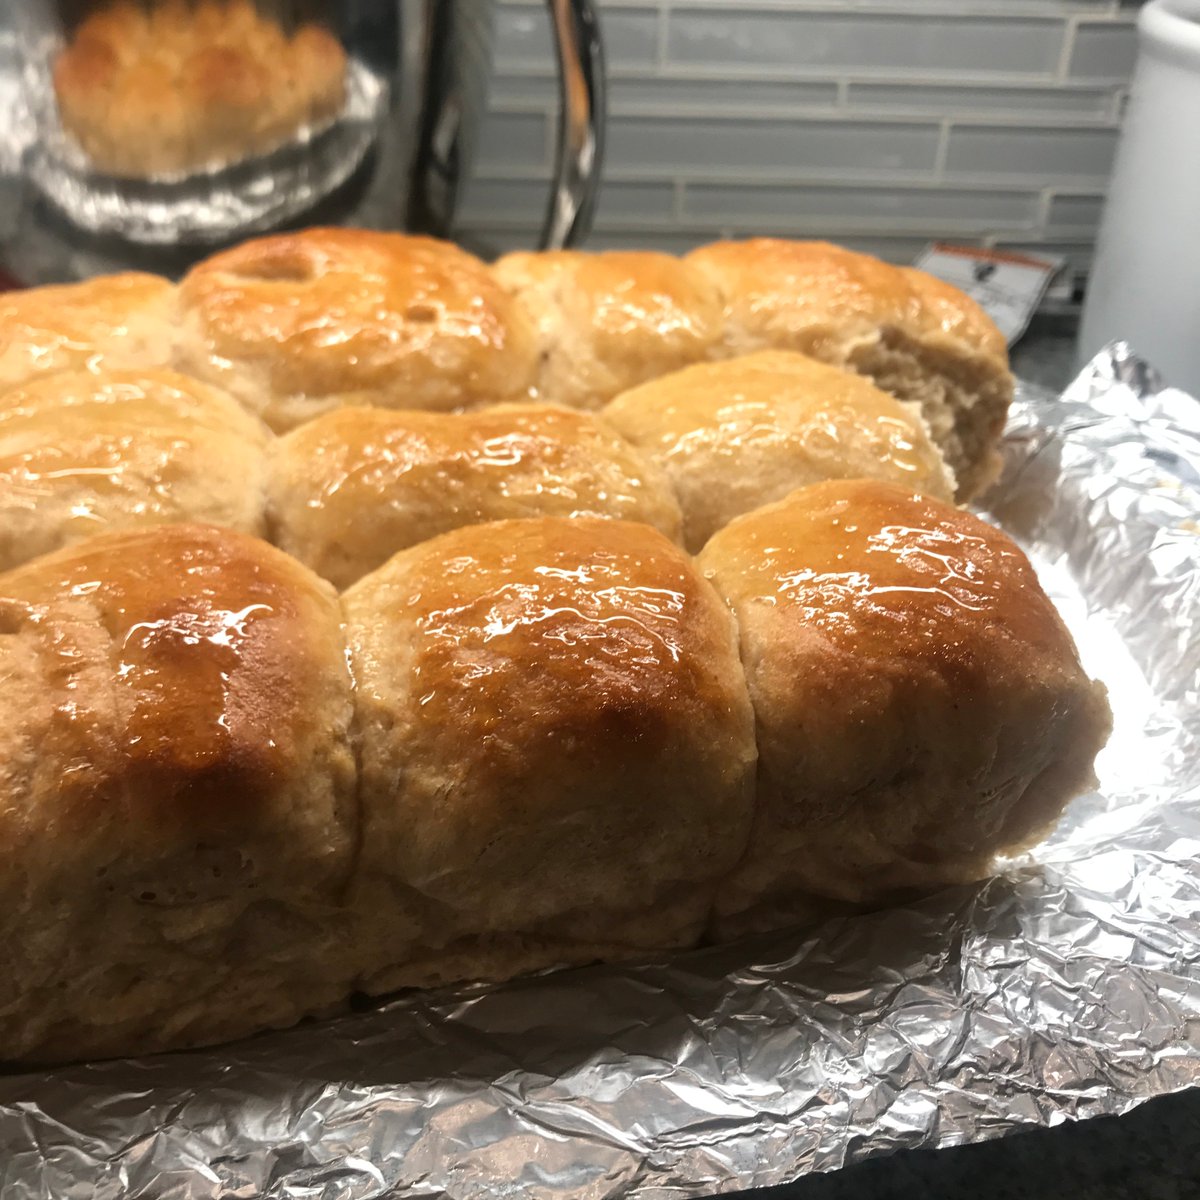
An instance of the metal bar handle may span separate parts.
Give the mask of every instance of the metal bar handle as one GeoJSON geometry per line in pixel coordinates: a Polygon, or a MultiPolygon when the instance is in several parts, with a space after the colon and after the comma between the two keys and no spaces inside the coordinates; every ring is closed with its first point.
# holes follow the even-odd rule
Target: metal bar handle
{"type": "Polygon", "coordinates": [[[601,176],[606,112],[606,90],[603,48],[599,21],[590,0],[547,0],[557,51],[561,100],[555,168],[550,199],[541,240],[541,249],[567,248],[583,240],[590,230],[601,176]]]}

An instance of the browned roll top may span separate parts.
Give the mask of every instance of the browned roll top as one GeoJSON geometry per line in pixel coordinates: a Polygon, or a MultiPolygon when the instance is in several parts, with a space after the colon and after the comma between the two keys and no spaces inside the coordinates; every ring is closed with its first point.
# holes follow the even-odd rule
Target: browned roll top
{"type": "Polygon", "coordinates": [[[961,291],[924,272],[891,264],[826,243],[760,238],[737,242],[719,242],[694,250],[684,260],[708,276],[724,294],[724,352],[732,356],[766,348],[791,349],[866,376],[902,401],[918,402],[933,437],[956,475],[959,500],[974,498],[993,481],[1001,464],[996,450],[1014,389],[1004,338],[983,309],[961,291]]]}
{"type": "Polygon", "coordinates": [[[99,368],[40,376],[0,394],[0,571],[95,534],[174,521],[205,521],[256,534],[264,532],[263,497],[268,431],[221,391],[167,370],[122,371],[99,368]]]}
{"type": "Polygon", "coordinates": [[[871,481],[819,483],[736,520],[709,542],[698,561],[736,614],[757,726],[760,759],[757,824],[750,851],[720,900],[723,913],[736,914],[804,894],[854,901],[876,901],[897,890],[979,878],[997,852],[1018,848],[1051,826],[1070,797],[1092,784],[1092,759],[1108,736],[1110,721],[1104,688],[1088,679],[1077,658],[1072,640],[1023,553],[1000,531],[969,514],[888,484],[871,481]]]}
{"type": "Polygon", "coordinates": [[[419,237],[331,227],[263,238],[215,255],[191,270],[180,285],[176,365],[232,392],[277,430],[286,430],[340,405],[369,403],[384,407],[444,410],[525,398],[535,379],[534,333],[513,299],[491,277],[481,262],[449,243],[419,237]]]}
{"type": "Polygon", "coordinates": [[[0,389],[28,379],[65,370],[93,369],[101,365],[112,368],[152,368],[166,364],[172,350],[170,308],[175,291],[170,282],[157,276],[133,272],[91,279],[86,282],[13,291],[0,295],[0,389]]]}
{"type": "Polygon", "coordinates": [[[368,408],[349,408],[332,412],[297,429],[276,443],[271,457],[267,500],[274,541],[342,588],[381,565],[396,552],[457,527],[486,521],[540,516],[609,516],[646,522],[677,541],[681,520],[678,503],[665,476],[604,422],[591,415],[537,403],[496,406],[463,414],[399,412],[368,408]]]}
{"type": "Polygon", "coordinates": [[[348,684],[341,653],[337,606],[331,589],[292,559],[258,540],[208,526],[163,526],[148,531],[109,535],[38,560],[0,578],[4,634],[27,646],[46,685],[47,733],[62,739],[54,748],[81,769],[65,771],[63,782],[48,780],[43,802],[61,807],[65,795],[76,795],[81,803],[128,805],[153,823],[180,818],[189,838],[200,828],[223,828],[235,814],[270,802],[312,743],[323,742],[337,726],[336,711],[313,711],[310,688],[325,677],[348,684]]]}
{"type": "Polygon", "coordinates": [[[532,929],[559,917],[580,936],[621,941],[621,920],[646,920],[655,903],[691,887],[687,929],[692,938],[702,928],[713,881],[736,857],[746,829],[753,748],[749,710],[730,615],[681,550],[644,525],[617,521],[545,518],[468,527],[403,552],[348,591],[344,600],[359,702],[366,870],[398,878],[453,911],[469,930],[532,929]]]}
{"type": "Polygon", "coordinates": [[[720,342],[722,327],[722,297],[718,288],[700,271],[674,256],[655,252],[613,251],[597,253],[557,251],[507,254],[492,269],[499,282],[513,292],[538,331],[541,358],[536,388],[545,401],[594,410],[625,389],[709,357],[720,342]]]}
{"type": "Polygon", "coordinates": [[[803,485],[834,478],[876,478],[896,482],[947,500],[953,496],[954,482],[920,415],[861,378],[794,352],[764,351],[721,362],[698,364],[625,392],[606,407],[603,416],[667,475],[676,490],[683,511],[685,544],[694,552],[736,516],[783,497],[803,485]]]}

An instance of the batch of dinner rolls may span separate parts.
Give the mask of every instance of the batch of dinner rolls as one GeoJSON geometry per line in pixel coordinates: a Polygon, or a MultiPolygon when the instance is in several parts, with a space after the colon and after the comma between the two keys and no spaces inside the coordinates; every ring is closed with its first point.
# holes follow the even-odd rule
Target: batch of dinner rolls
{"type": "Polygon", "coordinates": [[[431,238],[319,228],[255,240],[202,261],[178,284],[135,273],[0,297],[0,780],[0,1060],[65,1061],[213,1043],[340,1009],[350,995],[638,956],[815,918],[986,875],[995,859],[1040,839],[1091,776],[1111,723],[1104,689],[1085,674],[1069,635],[1022,552],[1000,531],[959,507],[993,480],[1012,385],[1003,338],[973,302],[935,279],[824,244],[755,239],[689,253],[511,254],[491,266],[431,238]]]}
{"type": "Polygon", "coordinates": [[[80,21],[53,63],[53,86],[62,123],[95,169],[118,176],[153,179],[222,166],[279,146],[305,128],[319,128],[331,121],[345,103],[347,59],[339,40],[320,23],[300,20],[290,29],[250,0],[160,0],[151,7],[129,0],[111,0],[80,21]]]}

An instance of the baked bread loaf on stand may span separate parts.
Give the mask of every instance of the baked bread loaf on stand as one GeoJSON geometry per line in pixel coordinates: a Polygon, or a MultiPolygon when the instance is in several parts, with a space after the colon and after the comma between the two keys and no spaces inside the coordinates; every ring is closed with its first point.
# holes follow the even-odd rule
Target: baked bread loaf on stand
{"type": "Polygon", "coordinates": [[[117,0],[88,15],[77,27],[54,63],[53,84],[63,127],[76,139],[96,170],[133,179],[168,177],[223,166],[276,147],[300,131],[330,121],[344,103],[347,56],[339,41],[325,27],[306,21],[291,33],[249,0],[160,0],[149,9],[128,0],[117,0]]]}

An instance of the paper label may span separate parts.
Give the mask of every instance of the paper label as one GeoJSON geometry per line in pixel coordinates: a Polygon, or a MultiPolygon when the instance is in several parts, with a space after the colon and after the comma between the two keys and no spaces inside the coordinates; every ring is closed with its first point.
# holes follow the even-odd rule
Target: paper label
{"type": "Polygon", "coordinates": [[[922,251],[914,263],[916,267],[957,287],[981,305],[1002,332],[1010,346],[1020,338],[1053,279],[1065,267],[1065,259],[1055,256],[1038,256],[966,246],[933,243],[922,251]]]}

